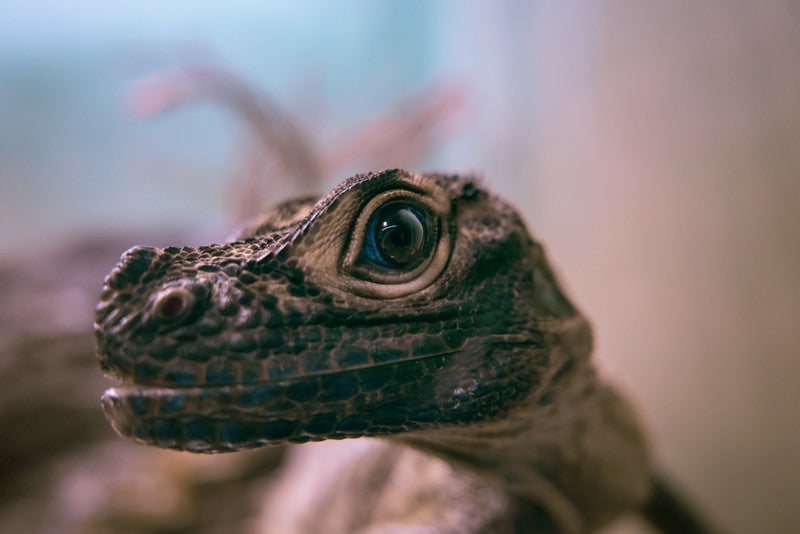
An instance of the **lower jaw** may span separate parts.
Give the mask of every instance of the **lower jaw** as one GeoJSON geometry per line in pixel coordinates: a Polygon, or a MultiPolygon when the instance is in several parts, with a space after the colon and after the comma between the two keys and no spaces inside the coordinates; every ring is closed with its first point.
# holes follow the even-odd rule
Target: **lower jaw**
{"type": "Polygon", "coordinates": [[[250,384],[207,387],[165,388],[127,385],[108,389],[102,397],[102,405],[107,418],[117,433],[140,443],[193,452],[227,452],[279,444],[393,434],[437,425],[437,413],[434,405],[420,406],[421,395],[432,390],[430,370],[421,367],[444,364],[442,356],[372,368],[367,368],[348,372],[250,384]]]}
{"type": "Polygon", "coordinates": [[[181,388],[177,389],[126,387],[108,389],[103,395],[102,404],[106,417],[116,432],[137,442],[166,448],[196,452],[229,452],[292,441],[301,442],[313,439],[300,431],[302,414],[288,405],[271,417],[266,406],[274,403],[276,386],[269,384],[250,386],[230,386],[210,388],[181,388]]]}

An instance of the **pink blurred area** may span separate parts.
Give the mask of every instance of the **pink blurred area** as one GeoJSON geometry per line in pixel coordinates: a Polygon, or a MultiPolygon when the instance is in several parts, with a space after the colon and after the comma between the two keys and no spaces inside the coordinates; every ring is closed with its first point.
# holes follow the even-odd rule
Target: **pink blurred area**
{"type": "Polygon", "coordinates": [[[678,474],[730,532],[789,532],[800,523],[796,500],[800,483],[800,275],[800,10],[786,2],[732,2],[713,6],[687,3],[628,7],[598,7],[542,24],[543,34],[529,37],[533,49],[549,50],[537,55],[539,107],[527,118],[532,134],[525,163],[533,180],[521,188],[530,199],[529,214],[576,297],[594,320],[601,365],[632,392],[652,430],[657,453],[669,471],[678,474]],[[582,31],[589,34],[567,64],[558,63],[555,50],[582,31]]]}

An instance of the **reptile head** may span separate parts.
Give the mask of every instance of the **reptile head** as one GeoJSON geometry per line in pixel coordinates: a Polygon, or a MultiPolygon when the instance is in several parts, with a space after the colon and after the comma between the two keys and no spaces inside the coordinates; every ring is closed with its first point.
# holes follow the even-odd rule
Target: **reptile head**
{"type": "Polygon", "coordinates": [[[421,175],[395,170],[352,177],[316,203],[304,200],[283,204],[236,242],[193,248],[131,248],[107,277],[96,313],[95,332],[102,369],[122,383],[103,394],[104,411],[117,432],[141,442],[194,451],[225,451],[276,443],[387,434],[481,421],[502,416],[525,399],[535,399],[559,368],[588,352],[588,327],[559,289],[539,245],[531,239],[520,217],[508,204],[481,188],[475,180],[446,175],[421,175]]]}

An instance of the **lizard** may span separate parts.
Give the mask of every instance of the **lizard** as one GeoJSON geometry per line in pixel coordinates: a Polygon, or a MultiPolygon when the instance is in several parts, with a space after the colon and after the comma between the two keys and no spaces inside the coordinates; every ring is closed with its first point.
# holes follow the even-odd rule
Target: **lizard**
{"type": "Polygon", "coordinates": [[[353,438],[381,438],[298,447],[271,494],[263,524],[269,532],[451,533],[506,532],[585,532],[600,528],[623,514],[638,512],[666,531],[703,532],[703,527],[659,481],[644,431],[631,404],[599,375],[592,362],[591,325],[562,289],[540,243],[532,237],[520,213],[475,177],[442,173],[420,174],[395,169],[352,176],[320,199],[300,198],[280,204],[230,242],[197,247],[132,247],[105,279],[93,326],[101,369],[120,383],[102,394],[103,411],[118,434],[144,444],[192,452],[217,453],[273,445],[353,438]]]}

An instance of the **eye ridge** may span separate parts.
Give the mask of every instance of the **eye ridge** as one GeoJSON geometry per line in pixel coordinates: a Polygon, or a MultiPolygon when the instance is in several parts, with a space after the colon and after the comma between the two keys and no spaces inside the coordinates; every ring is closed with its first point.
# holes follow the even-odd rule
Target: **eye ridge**
{"type": "Polygon", "coordinates": [[[409,203],[394,201],[382,205],[372,214],[367,225],[365,245],[365,255],[371,262],[381,267],[392,269],[412,269],[424,261],[431,250],[432,233],[429,227],[429,221],[426,212],[409,203]]]}

